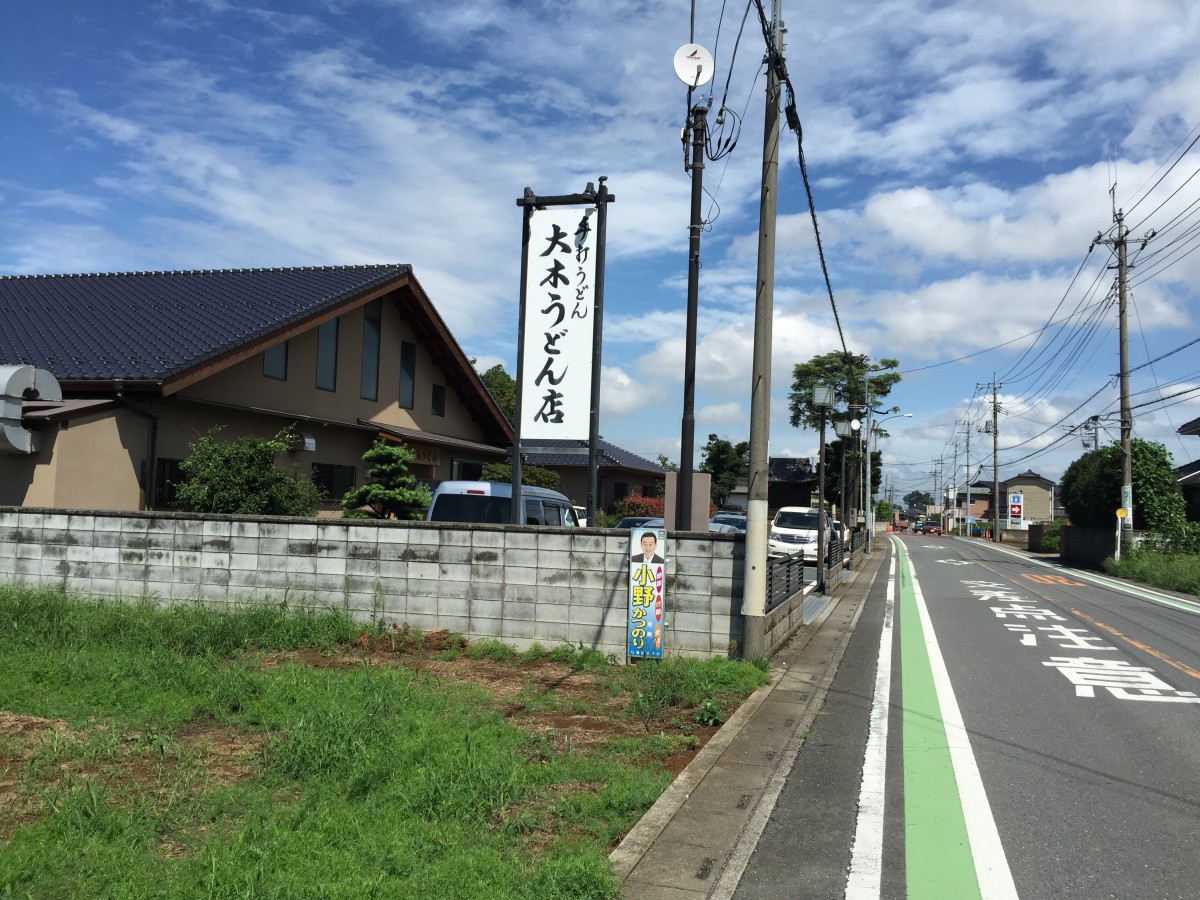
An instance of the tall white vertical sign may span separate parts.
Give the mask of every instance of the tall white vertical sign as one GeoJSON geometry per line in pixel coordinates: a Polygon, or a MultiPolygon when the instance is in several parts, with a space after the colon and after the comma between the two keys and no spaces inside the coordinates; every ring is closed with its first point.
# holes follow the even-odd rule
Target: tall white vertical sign
{"type": "Polygon", "coordinates": [[[590,432],[591,387],[595,301],[595,236],[591,225],[595,208],[555,207],[536,211],[531,214],[525,293],[525,325],[522,337],[523,361],[520,434],[522,438],[588,440],[590,432]]]}

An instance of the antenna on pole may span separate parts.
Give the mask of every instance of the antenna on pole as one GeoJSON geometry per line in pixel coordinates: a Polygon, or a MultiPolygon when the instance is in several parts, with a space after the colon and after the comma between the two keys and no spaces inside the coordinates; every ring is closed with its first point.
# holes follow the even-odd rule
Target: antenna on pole
{"type": "Polygon", "coordinates": [[[684,45],[677,50],[674,57],[674,70],[679,79],[692,90],[707,83],[712,79],[714,72],[714,64],[713,59],[709,51],[699,44],[690,43],[684,45]]]}

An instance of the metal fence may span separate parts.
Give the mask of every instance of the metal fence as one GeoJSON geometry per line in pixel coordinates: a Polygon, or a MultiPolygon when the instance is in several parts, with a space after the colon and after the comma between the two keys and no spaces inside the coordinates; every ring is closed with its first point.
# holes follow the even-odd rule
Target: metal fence
{"type": "Polygon", "coordinates": [[[803,554],[797,553],[785,557],[768,560],[767,571],[767,584],[766,613],[770,611],[804,588],[804,564],[803,554]]]}

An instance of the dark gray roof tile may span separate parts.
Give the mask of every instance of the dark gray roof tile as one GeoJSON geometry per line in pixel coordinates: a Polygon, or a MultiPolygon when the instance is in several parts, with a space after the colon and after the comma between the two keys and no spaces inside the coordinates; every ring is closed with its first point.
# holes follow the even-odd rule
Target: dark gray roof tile
{"type": "Polygon", "coordinates": [[[0,277],[0,364],[24,364],[46,369],[63,382],[141,381],[158,382],[271,334],[410,272],[410,266],[394,264],[353,266],[0,277]]]}

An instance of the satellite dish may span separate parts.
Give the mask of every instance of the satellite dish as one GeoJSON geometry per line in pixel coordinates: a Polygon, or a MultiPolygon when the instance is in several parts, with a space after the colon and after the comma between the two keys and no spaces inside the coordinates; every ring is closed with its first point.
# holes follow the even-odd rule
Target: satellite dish
{"type": "Polygon", "coordinates": [[[676,53],[674,57],[674,69],[680,80],[691,88],[695,88],[707,83],[712,79],[714,71],[714,63],[711,55],[703,46],[696,44],[684,44],[676,53]]]}

